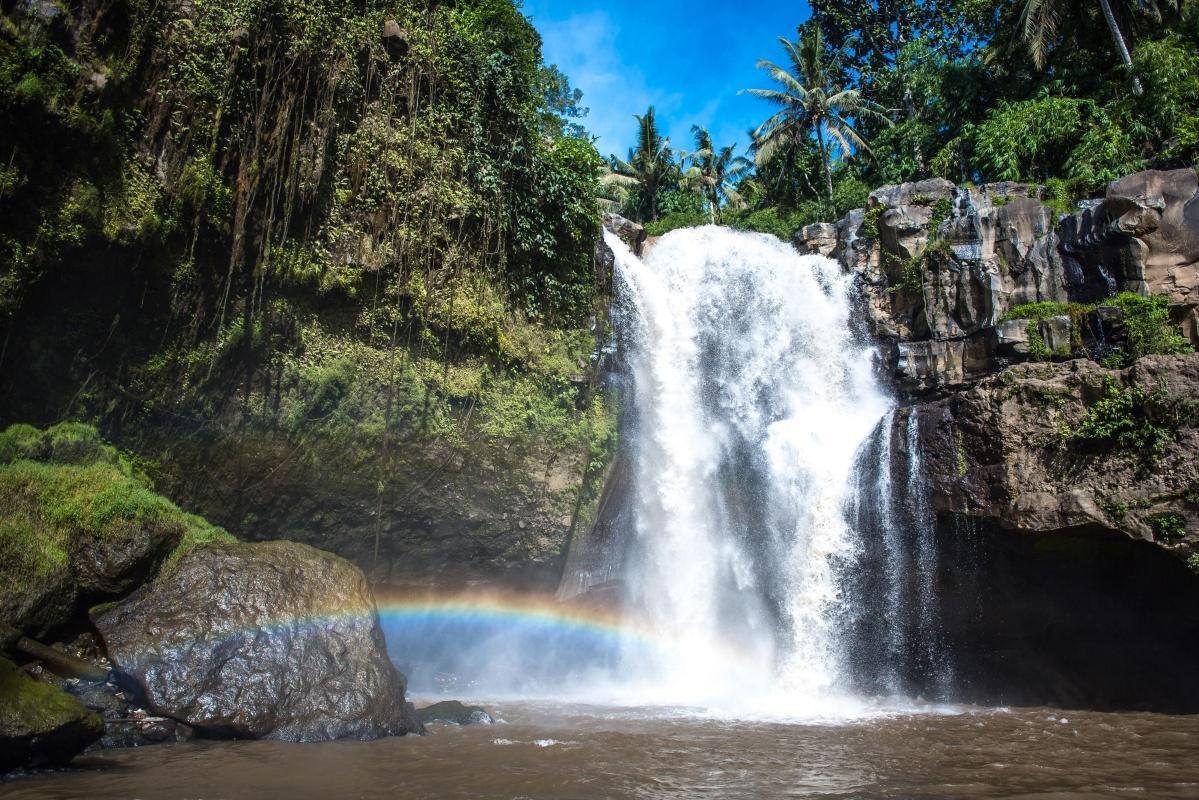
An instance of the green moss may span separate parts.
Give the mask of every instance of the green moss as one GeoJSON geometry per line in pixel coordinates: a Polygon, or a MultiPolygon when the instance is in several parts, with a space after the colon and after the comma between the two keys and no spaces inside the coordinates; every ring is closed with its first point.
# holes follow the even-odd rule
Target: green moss
{"type": "Polygon", "coordinates": [[[44,435],[42,431],[30,425],[24,424],[15,424],[0,432],[0,464],[7,464],[19,458],[32,458],[44,446],[44,435]]]}
{"type": "Polygon", "coordinates": [[[149,524],[178,531],[179,539],[172,560],[201,542],[231,539],[227,533],[192,515],[187,514],[150,488],[147,478],[100,439],[94,428],[77,423],[63,423],[41,433],[27,426],[10,426],[0,439],[0,445],[7,441],[33,442],[35,433],[50,446],[36,453],[29,449],[0,467],[0,549],[6,556],[0,563],[0,579],[9,595],[35,594],[41,584],[68,569],[71,551],[82,541],[116,542],[149,524]],[[29,460],[28,455],[40,455],[49,461],[29,460]]]}
{"type": "Polygon", "coordinates": [[[97,739],[103,733],[104,727],[101,717],[95,712],[90,710],[75,698],[53,685],[34,680],[27,675],[12,661],[0,655],[0,729],[7,731],[27,731],[34,736],[44,736],[69,723],[79,725],[93,733],[97,739]]]}
{"type": "Polygon", "coordinates": [[[174,568],[183,557],[197,547],[211,543],[235,543],[237,539],[221,528],[213,525],[201,517],[190,514],[182,514],[182,520],[185,527],[179,542],[162,564],[161,570],[166,571],[174,568]]]}

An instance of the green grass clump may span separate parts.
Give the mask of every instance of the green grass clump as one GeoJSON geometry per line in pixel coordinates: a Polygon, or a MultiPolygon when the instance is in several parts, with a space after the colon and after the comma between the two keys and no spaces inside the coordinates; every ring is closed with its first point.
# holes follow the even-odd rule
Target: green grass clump
{"type": "Polygon", "coordinates": [[[1193,553],[1188,558],[1186,563],[1191,570],[1197,574],[1199,574],[1199,553],[1193,553]]]}

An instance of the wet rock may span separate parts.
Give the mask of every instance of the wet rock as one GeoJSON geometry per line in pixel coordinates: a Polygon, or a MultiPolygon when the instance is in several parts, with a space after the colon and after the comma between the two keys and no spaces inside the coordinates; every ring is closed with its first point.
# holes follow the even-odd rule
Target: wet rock
{"type": "Polygon", "coordinates": [[[104,734],[98,744],[105,748],[138,747],[167,742],[187,741],[194,737],[194,731],[190,727],[171,718],[157,716],[135,704],[130,694],[113,682],[100,683],[81,681],[66,681],[63,688],[88,708],[100,715],[104,724],[104,734]]]}
{"type": "Polygon", "coordinates": [[[613,213],[605,213],[602,220],[603,227],[620,238],[629,248],[635,254],[639,256],[642,254],[642,246],[646,239],[647,234],[643,226],[613,213]]]}
{"type": "Polygon", "coordinates": [[[815,254],[827,257],[832,256],[838,245],[838,230],[835,225],[827,223],[816,223],[802,228],[796,232],[793,238],[793,245],[802,254],[815,254]]]}
{"type": "Polygon", "coordinates": [[[180,720],[204,736],[314,741],[344,738],[369,739],[421,730],[404,695],[404,681],[387,656],[373,596],[361,570],[338,557],[295,542],[202,545],[130,598],[92,617],[119,675],[154,714],[180,720]]]}
{"type": "Polygon", "coordinates": [[[0,771],[23,767],[61,766],[65,764],[103,734],[104,728],[100,716],[54,685],[34,680],[10,660],[0,657],[0,771]]]}
{"type": "Polygon", "coordinates": [[[417,709],[416,714],[420,722],[425,725],[437,722],[461,725],[480,724],[491,724],[495,721],[486,710],[478,706],[468,706],[458,701],[442,701],[423,708],[417,709]]]}
{"type": "Polygon", "coordinates": [[[1108,370],[1085,358],[1067,362],[1018,365],[951,397],[915,406],[932,502],[937,512],[988,522],[1009,530],[1043,532],[1085,528],[1116,532],[1135,540],[1148,541],[1183,561],[1199,550],[1199,417],[1195,413],[1199,387],[1199,354],[1147,357],[1125,370],[1108,370]],[[1113,392],[1125,392],[1098,421],[1112,431],[1109,437],[1083,440],[1072,436],[1113,392]]]}

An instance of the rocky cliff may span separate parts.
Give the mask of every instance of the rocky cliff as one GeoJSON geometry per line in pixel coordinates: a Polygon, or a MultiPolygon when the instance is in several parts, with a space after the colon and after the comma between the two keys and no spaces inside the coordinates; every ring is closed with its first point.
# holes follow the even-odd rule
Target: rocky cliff
{"type": "Polygon", "coordinates": [[[859,276],[865,326],[883,347],[887,370],[903,393],[916,397],[955,391],[1010,364],[1028,360],[1063,360],[1086,354],[1101,354],[1117,345],[1123,312],[1107,300],[1124,290],[1146,296],[1163,296],[1171,318],[1192,342],[1199,342],[1199,186],[1194,169],[1141,172],[1110,184],[1104,198],[1072,208],[1045,196],[1038,186],[1010,183],[958,187],[939,178],[872,191],[867,207],[834,224],[811,225],[795,233],[797,249],[829,256],[859,276]]]}

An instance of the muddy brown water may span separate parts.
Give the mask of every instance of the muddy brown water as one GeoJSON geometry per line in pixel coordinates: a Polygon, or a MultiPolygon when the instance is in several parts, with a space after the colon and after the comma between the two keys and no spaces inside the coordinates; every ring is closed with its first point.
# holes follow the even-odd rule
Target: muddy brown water
{"type": "Polygon", "coordinates": [[[703,719],[649,710],[520,704],[491,704],[504,721],[490,726],[434,726],[432,735],[360,743],[290,744],[271,742],[200,742],[108,751],[67,771],[18,777],[0,783],[0,798],[139,798],[259,800],[267,798],[702,798],[1199,798],[1199,716],[1073,712],[1050,709],[957,709],[952,713],[924,713],[837,724],[791,724],[703,719]]]}

